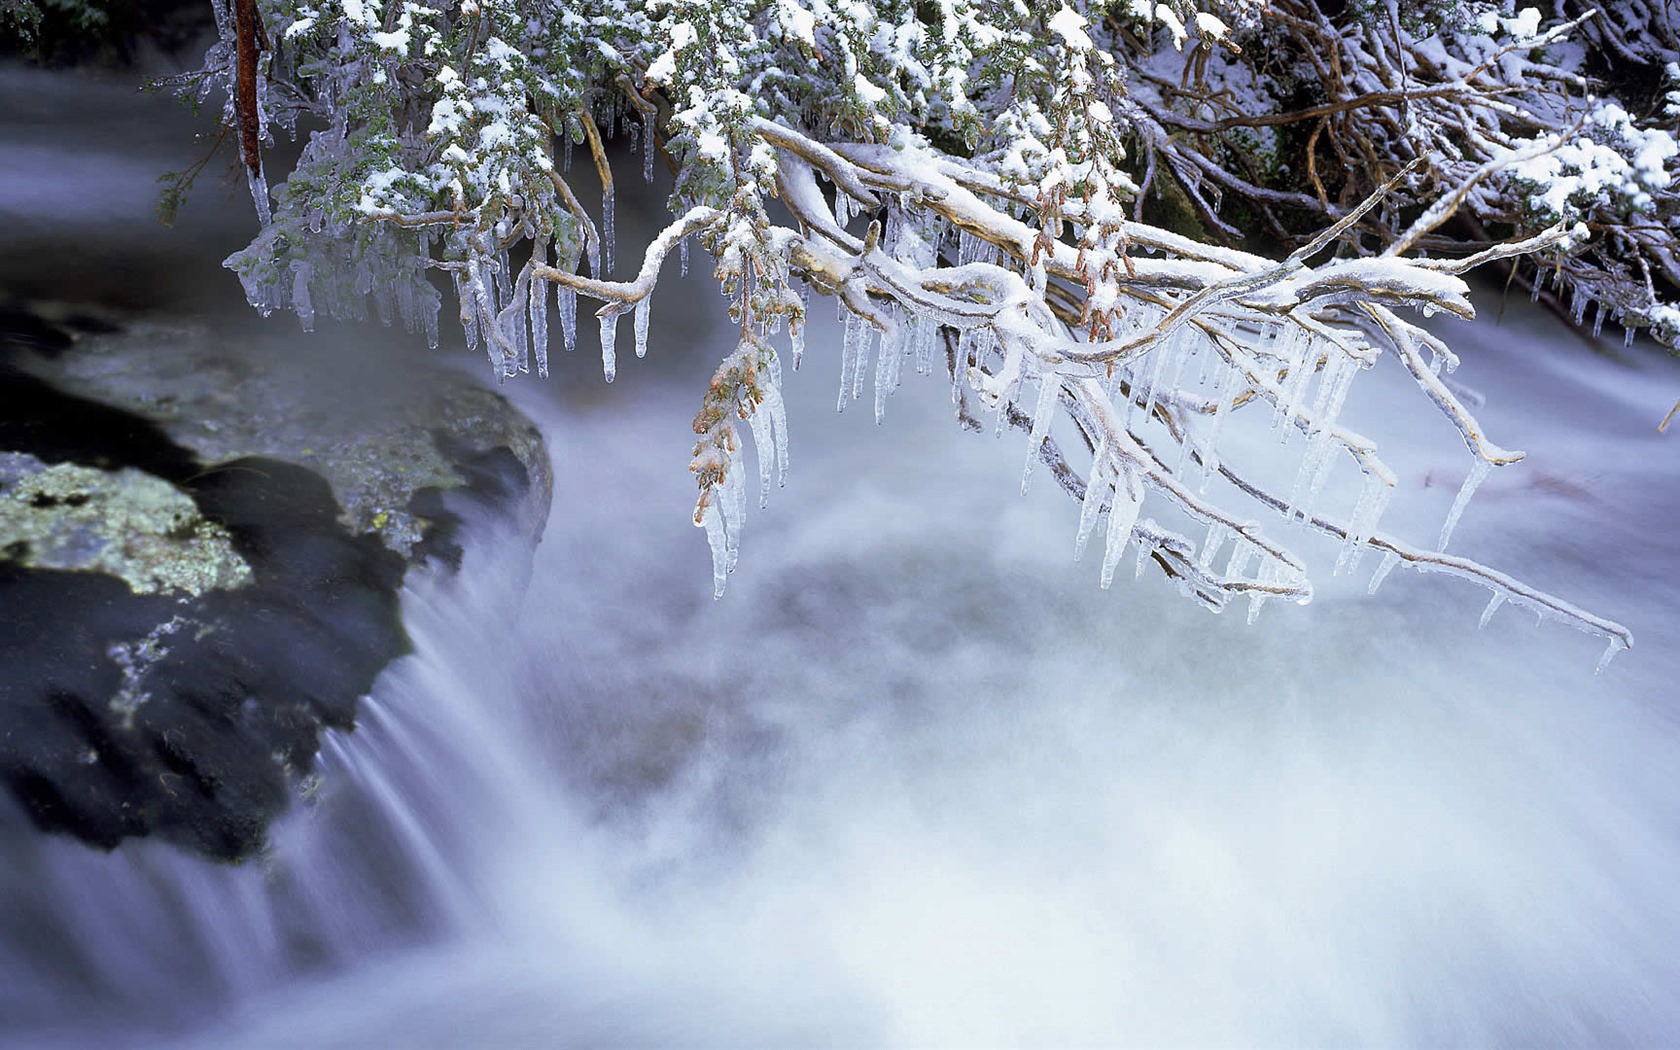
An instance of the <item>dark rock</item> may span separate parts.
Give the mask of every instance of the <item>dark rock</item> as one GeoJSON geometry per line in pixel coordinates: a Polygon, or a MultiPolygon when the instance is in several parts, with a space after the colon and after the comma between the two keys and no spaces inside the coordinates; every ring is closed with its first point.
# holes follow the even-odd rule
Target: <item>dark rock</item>
{"type": "MultiPolygon", "coordinates": [[[[67,833],[108,849],[133,836],[156,835],[211,857],[233,861],[253,854],[312,766],[322,732],[352,730],[359,701],[388,662],[407,650],[397,597],[405,574],[418,565],[459,566],[463,506],[469,502],[522,524],[534,544],[544,524],[551,480],[539,433],[498,396],[447,374],[410,382],[369,410],[348,411],[304,364],[228,351],[203,329],[151,329],[93,335],[87,325],[65,346],[11,339],[11,364],[0,365],[0,782],[42,831],[67,833]]],[[[28,322],[0,317],[0,333],[36,331],[28,322]]]]}

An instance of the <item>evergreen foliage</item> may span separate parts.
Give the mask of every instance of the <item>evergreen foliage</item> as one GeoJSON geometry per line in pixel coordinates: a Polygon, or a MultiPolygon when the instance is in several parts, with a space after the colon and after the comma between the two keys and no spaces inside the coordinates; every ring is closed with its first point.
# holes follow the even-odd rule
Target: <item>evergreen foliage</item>
{"type": "Polygon", "coordinates": [[[668,253],[704,248],[742,335],[701,398],[693,467],[720,592],[735,559],[747,498],[739,430],[754,434],[762,498],[788,457],[780,371],[799,362],[813,292],[837,301],[844,318],[840,406],[873,392],[876,413],[905,370],[946,375],[963,425],[1027,430],[1029,451],[1080,504],[1078,547],[1101,529],[1105,586],[1128,546],[1206,606],[1311,598],[1308,566],[1250,518],[1257,508],[1341,539],[1340,571],[1377,552],[1376,583],[1397,564],[1471,577],[1506,600],[1606,636],[1609,654],[1631,643],[1626,629],[1443,549],[1468,498],[1488,471],[1521,458],[1490,440],[1448,374],[1455,356],[1410,314],[1472,313],[1461,273],[1498,263],[1538,293],[1550,282],[1580,320],[1588,308],[1671,341],[1680,325],[1674,233],[1680,55],[1660,4],[1630,0],[1560,19],[1488,0],[1079,1],[1056,6],[972,0],[313,0],[214,0],[221,36],[188,90],[224,92],[263,227],[253,244],[228,260],[258,309],[397,319],[437,342],[442,299],[428,271],[447,273],[467,343],[484,348],[498,377],[547,370],[551,318],[566,349],[574,347],[579,295],[598,304],[604,373],[614,377],[619,315],[632,313],[635,353],[645,351],[651,298],[668,253]],[[1472,466],[1436,545],[1412,546],[1377,529],[1397,479],[1372,444],[1337,418],[1350,383],[1381,357],[1395,357],[1463,438],[1472,466]],[[675,172],[671,225],[623,263],[614,228],[614,172],[602,137],[622,130],[635,142],[646,177],[658,162],[675,172]],[[1252,478],[1224,424],[1235,413],[1270,414],[1274,430],[1302,448],[1295,477],[1252,478]],[[1353,507],[1325,511],[1317,498],[1338,464],[1364,478],[1353,507]],[[290,171],[264,169],[265,146],[307,128],[305,146],[290,171]],[[1622,99],[1599,98],[1613,69],[1622,99]]]}

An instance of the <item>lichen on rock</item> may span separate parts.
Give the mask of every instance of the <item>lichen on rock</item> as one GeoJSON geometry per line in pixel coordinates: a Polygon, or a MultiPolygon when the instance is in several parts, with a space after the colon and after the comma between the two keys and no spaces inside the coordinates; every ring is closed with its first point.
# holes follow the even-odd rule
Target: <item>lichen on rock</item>
{"type": "Polygon", "coordinates": [[[110,472],[72,463],[48,464],[26,453],[0,452],[0,535],[6,536],[5,558],[24,567],[102,572],[122,579],[135,594],[183,593],[196,597],[211,589],[240,587],[252,582],[250,567],[234,548],[226,528],[204,518],[191,498],[165,480],[131,467],[110,472]]]}

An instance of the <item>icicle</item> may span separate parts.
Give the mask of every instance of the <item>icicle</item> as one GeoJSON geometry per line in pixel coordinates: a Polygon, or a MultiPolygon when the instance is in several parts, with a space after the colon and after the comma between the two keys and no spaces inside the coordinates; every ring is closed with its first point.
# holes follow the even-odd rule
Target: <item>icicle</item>
{"type": "MultiPolygon", "coordinates": [[[[529,279],[527,307],[531,344],[540,377],[547,377],[548,328],[547,323],[549,281],[537,277],[533,274],[529,279]]],[[[539,265],[547,265],[549,258],[549,244],[547,238],[540,238],[533,245],[532,262],[539,265]]]]}
{"type": "Polygon", "coordinates": [[[1205,492],[1209,480],[1219,467],[1220,459],[1218,444],[1227,415],[1231,412],[1237,396],[1242,376],[1239,370],[1234,366],[1227,369],[1216,404],[1212,422],[1201,453],[1203,472],[1200,489],[1205,492]]]}
{"type": "Polygon", "coordinates": [[[708,503],[697,524],[705,529],[712,559],[714,590],[714,598],[718,599],[722,597],[726,587],[729,568],[726,529],[715,499],[708,503]]]}
{"type": "Polygon", "coordinates": [[[759,504],[761,508],[768,506],[775,456],[775,446],[771,425],[764,412],[755,410],[750,413],[747,418],[753,437],[757,462],[759,470],[759,504]]]}
{"type": "Polygon", "coordinates": [[[733,572],[738,556],[741,523],[745,521],[746,509],[746,491],[744,479],[740,470],[731,470],[725,480],[725,511],[730,526],[727,537],[728,569],[733,572]]]}
{"type": "Polygon", "coordinates": [[[1505,594],[1496,592],[1492,595],[1479,620],[1478,627],[1485,628],[1497,610],[1505,602],[1505,594]]]}
{"type": "Polygon", "coordinates": [[[1273,400],[1273,409],[1271,427],[1275,430],[1282,426],[1286,415],[1287,387],[1295,375],[1297,366],[1296,361],[1299,355],[1299,343],[1303,332],[1298,326],[1288,325],[1275,330],[1271,335],[1275,344],[1269,352],[1288,369],[1287,373],[1283,379],[1284,391],[1283,395],[1273,400]]]}
{"type": "Polygon", "coordinates": [[[1311,438],[1308,448],[1301,461],[1289,500],[1286,517],[1293,517],[1298,514],[1303,521],[1310,521],[1315,504],[1334,466],[1337,446],[1328,432],[1320,431],[1311,438]]]}
{"type": "Polygon", "coordinates": [[[1602,674],[1616,654],[1626,648],[1622,641],[1614,636],[1607,639],[1606,649],[1600,657],[1595,668],[1595,674],[1602,674]]]}
{"type": "Polygon", "coordinates": [[[1596,304],[1592,331],[1592,335],[1595,340],[1599,338],[1601,333],[1607,310],[1607,306],[1601,302],[1596,304]]]}
{"type": "Polygon", "coordinates": [[[689,244],[690,238],[686,235],[679,241],[680,276],[686,278],[689,267],[689,244]]]}
{"type": "Polygon", "coordinates": [[[1208,532],[1197,558],[1198,565],[1204,568],[1208,568],[1225,542],[1230,538],[1231,530],[1224,523],[1212,520],[1209,524],[1208,532]]]}
{"type": "Polygon", "coordinates": [[[1445,552],[1448,543],[1464,510],[1478,487],[1487,476],[1491,468],[1491,464],[1478,456],[1473,462],[1470,470],[1453,504],[1443,525],[1437,549],[1445,552]]]}
{"type": "MultiPolygon", "coordinates": [[[[897,328],[881,333],[877,350],[876,365],[874,372],[874,410],[875,420],[879,426],[884,420],[886,397],[896,384],[896,380],[894,364],[897,360],[900,352],[897,343],[897,328]]],[[[899,324],[904,324],[901,317],[899,324]]]]}
{"type": "Polygon", "coordinates": [[[651,293],[638,301],[634,309],[634,324],[635,354],[637,358],[645,358],[649,334],[651,293]]]}
{"type": "Polygon", "coordinates": [[[478,344],[477,307],[473,300],[469,280],[458,273],[454,276],[460,304],[460,312],[459,317],[463,330],[465,341],[469,349],[476,349],[478,344]]]}
{"type": "Polygon", "coordinates": [[[1127,464],[1118,464],[1113,489],[1113,496],[1109,510],[1101,578],[1101,585],[1105,590],[1111,586],[1116,566],[1130,537],[1141,507],[1141,489],[1127,464]]]}
{"type": "Polygon", "coordinates": [[[510,298],[502,315],[504,343],[510,348],[510,373],[529,373],[530,339],[528,326],[529,318],[529,277],[522,277],[522,283],[515,285],[514,295],[510,298]]]}
{"type": "Polygon", "coordinates": [[[842,348],[841,372],[837,405],[837,411],[843,411],[848,401],[853,386],[854,374],[858,368],[858,346],[862,333],[862,320],[855,314],[847,312],[844,318],[842,348]]]}
{"type": "Polygon", "coordinates": [[[1296,429],[1292,424],[1300,415],[1300,408],[1312,378],[1317,372],[1319,357],[1310,335],[1304,335],[1299,341],[1299,350],[1290,368],[1282,412],[1282,424],[1280,428],[1280,440],[1286,440],[1296,429]]]}
{"type": "Polygon", "coordinates": [[[1061,388],[1061,381],[1053,372],[1039,376],[1039,393],[1030,434],[1028,452],[1023,471],[1021,489],[1023,496],[1028,492],[1033,467],[1048,433],[1057,398],[1061,388]]]}
{"type": "Polygon", "coordinates": [[[788,431],[785,403],[777,382],[761,384],[762,399],[758,412],[767,412],[773,432],[773,444],[777,486],[785,486],[789,461],[788,452],[789,448],[788,431]]]}
{"type": "Polygon", "coordinates": [[[950,381],[950,396],[952,405],[961,405],[963,401],[963,385],[964,371],[963,362],[968,361],[971,337],[968,333],[960,333],[957,343],[948,360],[948,377],[950,381]]]}
{"type": "Polygon", "coordinates": [[[615,194],[612,186],[608,185],[603,192],[603,219],[600,233],[602,242],[602,276],[610,275],[615,267],[615,194]]]}
{"type": "Polygon", "coordinates": [[[901,208],[894,206],[887,208],[886,222],[882,231],[880,246],[886,254],[901,261],[909,261],[914,252],[901,252],[900,248],[903,240],[905,231],[903,214],[901,208]]]}
{"type": "Polygon", "coordinates": [[[575,350],[576,342],[577,298],[575,290],[561,285],[557,290],[557,306],[561,322],[564,350],[569,353],[575,350]]]}
{"type": "Polygon", "coordinates": [[[932,373],[939,327],[938,323],[929,318],[918,317],[914,331],[914,353],[917,373],[924,375],[932,373]]]}
{"type": "Polygon", "coordinates": [[[605,381],[609,383],[614,380],[616,373],[616,358],[615,349],[617,314],[609,313],[600,317],[600,336],[603,370],[605,381]]]}
{"type": "MultiPolygon", "coordinates": [[[[1258,575],[1256,582],[1263,585],[1275,585],[1283,581],[1285,574],[1283,565],[1269,556],[1264,556],[1265,560],[1258,575]]],[[[1267,591],[1255,590],[1249,592],[1249,607],[1247,615],[1247,623],[1252,626],[1257,620],[1262,608],[1274,595],[1267,591]]]]}
{"type": "Polygon", "coordinates": [[[1231,554],[1226,567],[1225,576],[1234,580],[1241,579],[1252,561],[1256,553],[1256,547],[1243,536],[1239,534],[1235,539],[1231,554]]]}
{"type": "Polygon", "coordinates": [[[1314,406],[1314,413],[1319,429],[1328,430],[1334,427],[1356,376],[1361,366],[1358,360],[1334,348],[1326,354],[1324,375],[1314,406]]]}
{"type": "Polygon", "coordinates": [[[1303,457],[1289,503],[1289,515],[1299,513],[1303,520],[1311,520],[1313,508],[1334,466],[1337,447],[1330,431],[1340,410],[1357,369],[1357,363],[1343,352],[1333,348],[1324,355],[1322,376],[1312,409],[1313,418],[1307,452],[1303,457]]]}
{"type": "Polygon", "coordinates": [[[1635,337],[1635,329],[1624,319],[1624,349],[1630,349],[1633,345],[1635,337]]]}
{"type": "Polygon", "coordinates": [[[1074,554],[1075,561],[1082,558],[1103,501],[1103,495],[1111,486],[1107,480],[1107,436],[1105,432],[1094,455],[1090,474],[1081,508],[1074,554]]]}
{"type": "Polygon", "coordinates": [[[246,165],[248,185],[260,223],[265,225],[271,221],[272,217],[269,192],[265,174],[260,171],[253,171],[246,165]]]}
{"type": "Polygon", "coordinates": [[[300,262],[295,265],[292,293],[293,310],[297,313],[302,329],[306,332],[312,331],[315,316],[310,294],[309,280],[312,275],[312,266],[307,262],[300,262]]]}
{"type": "Polygon", "coordinates": [[[848,225],[852,217],[851,200],[848,194],[837,185],[835,191],[835,216],[837,224],[842,230],[848,225]]]}
{"type": "Polygon", "coordinates": [[[506,303],[511,297],[510,263],[507,250],[505,248],[498,251],[495,256],[492,281],[495,292],[494,305],[498,313],[502,304],[506,303]]]}
{"type": "Polygon", "coordinates": [[[1373,574],[1368,586],[1368,595],[1375,595],[1380,586],[1401,560],[1399,555],[1393,552],[1385,552],[1383,560],[1373,574]]]}
{"type": "Polygon", "coordinates": [[[876,342],[877,332],[869,322],[860,319],[860,332],[857,350],[857,360],[854,370],[851,397],[852,401],[860,401],[864,387],[866,367],[869,361],[869,351],[872,343],[876,342]]]}
{"type": "Polygon", "coordinates": [[[1180,391],[1183,373],[1189,360],[1196,352],[1196,332],[1187,326],[1178,333],[1171,365],[1173,370],[1169,383],[1169,389],[1174,392],[1180,391]]]}
{"type": "Polygon", "coordinates": [[[605,274],[602,267],[599,238],[591,239],[586,238],[584,246],[590,269],[590,275],[597,279],[605,279],[605,274]]]}
{"type": "Polygon", "coordinates": [[[1158,393],[1168,361],[1175,359],[1183,334],[1181,330],[1174,333],[1164,340],[1157,341],[1149,353],[1151,359],[1146,388],[1141,399],[1143,420],[1147,421],[1152,414],[1154,406],[1159,399],[1158,393]]]}
{"type": "Polygon", "coordinates": [[[804,320],[795,321],[790,319],[789,326],[789,340],[794,370],[797,371],[801,362],[805,347],[805,324],[804,320]]]}
{"type": "Polygon", "coordinates": [[[1369,473],[1350,517],[1343,546],[1335,564],[1334,573],[1339,575],[1343,570],[1356,568],[1361,558],[1363,545],[1374,531],[1392,493],[1391,487],[1381,478],[1369,473]]]}
{"type": "Polygon", "coordinates": [[[653,119],[651,113],[644,111],[643,116],[643,129],[641,140],[643,155],[643,175],[645,183],[652,184],[654,173],[654,158],[657,146],[655,139],[653,119]]]}

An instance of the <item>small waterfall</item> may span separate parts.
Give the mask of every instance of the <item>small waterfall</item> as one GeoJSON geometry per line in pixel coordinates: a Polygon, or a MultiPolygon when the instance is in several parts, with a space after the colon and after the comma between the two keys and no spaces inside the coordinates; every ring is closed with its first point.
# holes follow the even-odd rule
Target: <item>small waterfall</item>
{"type": "Polygon", "coordinates": [[[504,781],[517,774],[494,756],[507,749],[505,727],[512,724],[507,680],[476,656],[505,637],[526,556],[500,556],[500,570],[473,562],[464,577],[417,575],[403,597],[415,653],[393,663],[364,702],[353,734],[327,733],[305,800],[275,826],[266,854],[241,866],[214,865],[158,842],[130,841],[106,855],[64,838],[37,835],[9,801],[0,805],[0,975],[0,1015],[9,1020],[0,1042],[51,1043],[69,1018],[79,1019],[68,1041],[81,1040],[81,1024],[119,1041],[136,1031],[179,1029],[256,993],[313,974],[330,974],[393,950],[458,934],[483,921],[470,890],[483,845],[473,835],[492,835],[507,818],[504,781]]]}

